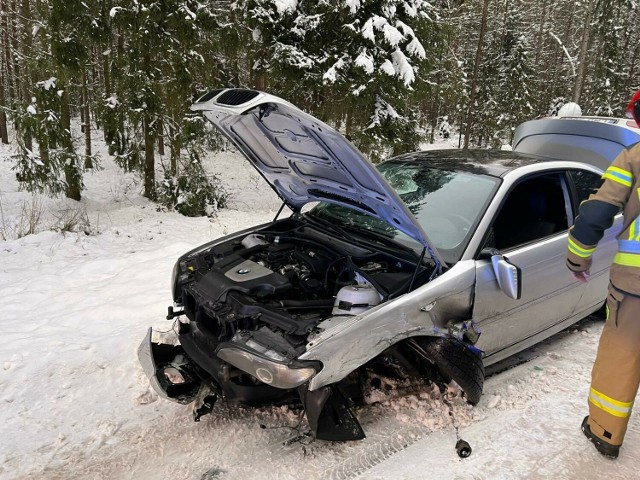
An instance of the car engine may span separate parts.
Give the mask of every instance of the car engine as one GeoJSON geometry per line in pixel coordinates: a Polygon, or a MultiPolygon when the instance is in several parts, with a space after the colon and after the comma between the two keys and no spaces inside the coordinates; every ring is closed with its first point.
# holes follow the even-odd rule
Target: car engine
{"type": "Polygon", "coordinates": [[[330,324],[322,321],[329,319],[335,320],[358,314],[407,290],[414,274],[415,264],[390,253],[386,255],[379,250],[356,247],[346,242],[327,244],[322,236],[298,231],[294,233],[261,231],[188,255],[179,261],[174,296],[177,303],[182,303],[188,320],[196,322],[220,343],[228,341],[238,332],[245,331],[270,330],[286,340],[287,350],[300,354],[310,335],[314,335],[330,324]]]}

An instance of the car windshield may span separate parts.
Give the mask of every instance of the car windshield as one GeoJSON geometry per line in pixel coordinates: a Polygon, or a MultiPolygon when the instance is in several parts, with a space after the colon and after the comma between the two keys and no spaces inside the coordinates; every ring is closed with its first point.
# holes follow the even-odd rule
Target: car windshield
{"type": "MultiPolygon", "coordinates": [[[[459,260],[486,207],[500,183],[498,178],[483,174],[432,167],[422,162],[405,162],[392,160],[379,165],[379,171],[388,183],[393,187],[426,232],[431,242],[438,250],[446,262],[452,264],[459,260]]],[[[379,219],[340,205],[321,201],[307,214],[329,220],[337,226],[380,234],[404,245],[420,250],[419,244],[389,224],[379,219]]]]}

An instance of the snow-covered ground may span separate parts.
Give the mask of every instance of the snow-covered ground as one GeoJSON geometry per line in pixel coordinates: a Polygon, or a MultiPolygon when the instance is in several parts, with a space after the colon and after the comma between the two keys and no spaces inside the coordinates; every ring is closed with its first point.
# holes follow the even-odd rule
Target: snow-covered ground
{"type": "Polygon", "coordinates": [[[104,170],[88,177],[82,203],[36,197],[19,191],[8,158],[12,150],[0,144],[0,226],[7,236],[21,229],[21,212],[36,209],[42,212],[37,234],[0,241],[0,324],[2,342],[0,346],[0,479],[307,479],[547,479],[635,479],[640,461],[640,417],[634,415],[619,460],[603,459],[584,438],[578,427],[585,413],[590,371],[602,323],[588,319],[521,356],[528,361],[488,377],[482,402],[473,409],[458,398],[453,399],[454,417],[474,451],[468,459],[459,459],[453,450],[456,439],[448,411],[433,388],[410,386],[400,394],[355,411],[368,436],[364,441],[344,443],[293,441],[301,412],[284,407],[244,408],[220,404],[198,424],[191,420],[191,408],[161,400],[152,392],[136,358],[136,349],[149,326],[170,332],[171,323],[163,319],[170,301],[169,282],[172,265],[180,254],[215,237],[272,219],[280,205],[277,198],[245,161],[233,153],[220,153],[209,160],[208,168],[219,175],[231,195],[231,208],[221,210],[215,219],[191,218],[164,212],[142,198],[132,176],[121,173],[102,152],[104,170]],[[88,220],[79,233],[59,233],[49,229],[77,211],[88,220]]]}

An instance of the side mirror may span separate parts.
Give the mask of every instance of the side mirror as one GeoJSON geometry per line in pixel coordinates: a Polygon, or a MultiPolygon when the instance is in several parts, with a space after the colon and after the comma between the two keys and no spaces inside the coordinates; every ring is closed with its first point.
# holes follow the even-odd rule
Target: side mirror
{"type": "Polygon", "coordinates": [[[504,294],[513,299],[517,300],[521,298],[521,280],[522,276],[520,268],[510,262],[495,249],[485,249],[481,252],[481,256],[485,258],[490,257],[492,264],[493,270],[500,288],[504,294]]]}

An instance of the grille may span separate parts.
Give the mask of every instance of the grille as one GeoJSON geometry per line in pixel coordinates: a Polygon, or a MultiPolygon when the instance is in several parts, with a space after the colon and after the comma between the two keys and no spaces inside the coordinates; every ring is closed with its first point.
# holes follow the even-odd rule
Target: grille
{"type": "Polygon", "coordinates": [[[210,91],[197,100],[197,103],[203,103],[208,101],[216,96],[221,92],[224,90],[222,89],[218,89],[210,91]]]}
{"type": "Polygon", "coordinates": [[[207,334],[212,341],[216,344],[230,340],[238,330],[255,330],[258,325],[258,318],[250,315],[242,315],[235,311],[231,305],[227,304],[220,304],[215,307],[200,305],[187,289],[184,293],[184,308],[186,316],[192,321],[196,322],[199,326],[200,330],[207,334]]]}
{"type": "Polygon", "coordinates": [[[216,103],[224,105],[228,105],[232,106],[239,105],[246,103],[256,97],[260,93],[254,90],[240,89],[232,89],[227,91],[218,98],[216,103]]]}

